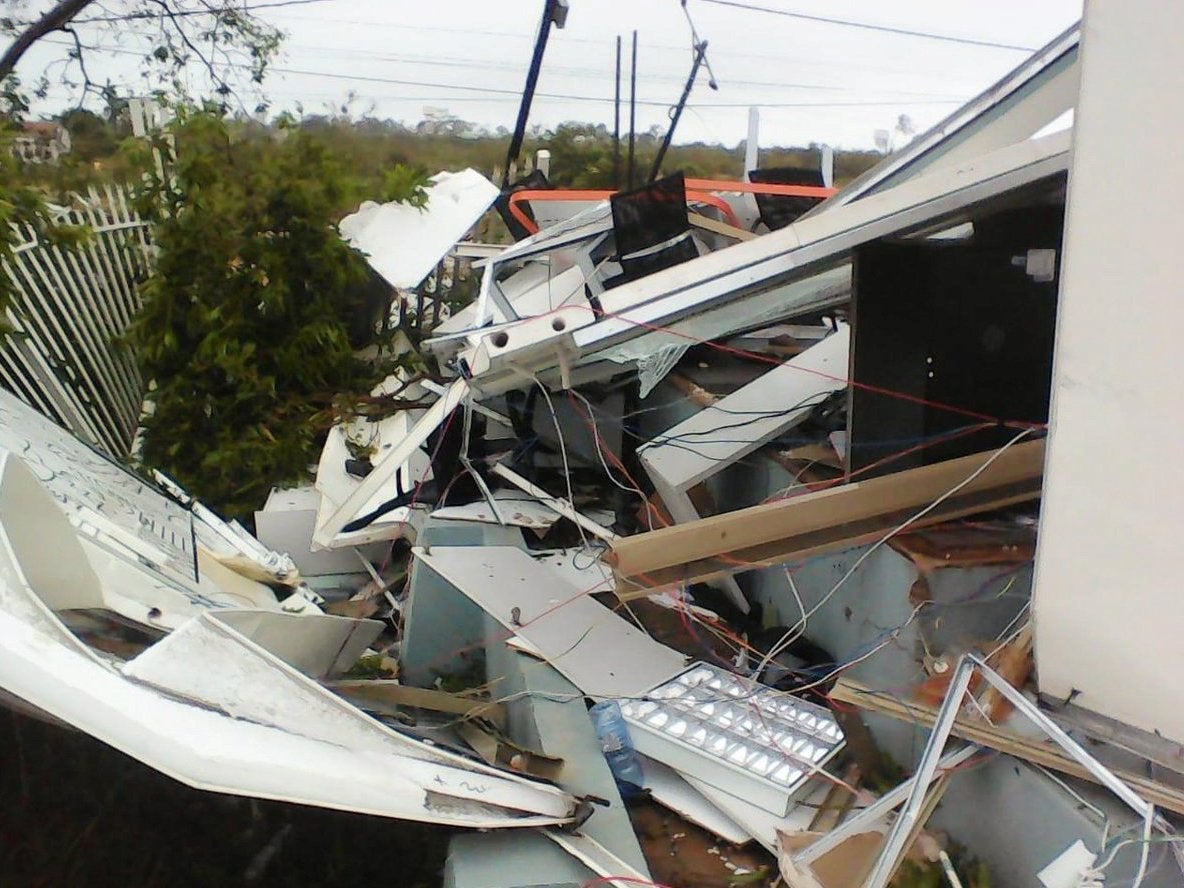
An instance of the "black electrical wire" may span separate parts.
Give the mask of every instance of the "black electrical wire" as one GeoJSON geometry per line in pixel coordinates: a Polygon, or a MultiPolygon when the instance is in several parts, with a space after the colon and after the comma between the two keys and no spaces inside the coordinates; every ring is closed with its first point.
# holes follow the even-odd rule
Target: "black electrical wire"
{"type": "Polygon", "coordinates": [[[835,18],[804,13],[733,0],[702,0],[702,2],[796,19],[910,37],[988,48],[1027,52],[1034,52],[1038,47],[1033,47],[937,33],[884,25],[835,18]]]}

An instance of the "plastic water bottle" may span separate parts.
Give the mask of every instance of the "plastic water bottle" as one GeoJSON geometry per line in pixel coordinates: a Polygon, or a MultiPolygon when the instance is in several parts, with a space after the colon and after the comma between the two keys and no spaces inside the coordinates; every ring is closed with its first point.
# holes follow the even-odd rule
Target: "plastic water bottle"
{"type": "Polygon", "coordinates": [[[603,753],[618,784],[625,794],[634,794],[644,785],[644,775],[632,743],[626,723],[617,702],[611,700],[595,704],[589,711],[603,753]]]}

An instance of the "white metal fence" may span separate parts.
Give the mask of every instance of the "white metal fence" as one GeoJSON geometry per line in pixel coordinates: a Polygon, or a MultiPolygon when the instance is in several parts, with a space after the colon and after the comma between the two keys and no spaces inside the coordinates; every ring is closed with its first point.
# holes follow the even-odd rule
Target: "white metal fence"
{"type": "Polygon", "coordinates": [[[0,345],[0,384],[52,419],[116,457],[127,456],[137,427],[145,386],[130,348],[118,342],[140,307],[138,285],[149,274],[151,249],[149,225],[131,209],[125,190],[108,188],[77,197],[72,206],[58,213],[63,224],[88,226],[91,233],[78,247],[63,248],[39,238],[33,228],[19,228],[23,241],[2,268],[16,290],[6,318],[15,332],[0,345]]]}

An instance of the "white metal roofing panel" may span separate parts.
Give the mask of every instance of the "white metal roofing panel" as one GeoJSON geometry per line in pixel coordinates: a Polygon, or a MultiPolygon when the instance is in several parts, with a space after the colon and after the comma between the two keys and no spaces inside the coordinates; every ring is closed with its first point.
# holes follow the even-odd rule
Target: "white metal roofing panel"
{"type": "Polygon", "coordinates": [[[847,387],[850,328],[843,323],[838,331],[720,400],[702,409],[640,448],[638,454],[651,478],[658,475],[664,484],[683,490],[722,470],[802,420],[830,394],[847,387]]]}
{"type": "Polygon", "coordinates": [[[576,587],[521,549],[508,547],[434,547],[414,550],[417,557],[512,632],[525,639],[546,661],[588,695],[595,698],[636,697],[683,672],[686,657],[652,638],[589,596],[588,590],[600,587],[601,577],[591,571],[587,588],[576,587]]]}
{"type": "Polygon", "coordinates": [[[1080,69],[1078,57],[1081,26],[1079,22],[1056,37],[1019,66],[928,130],[857,178],[828,200],[809,211],[805,216],[812,216],[849,203],[923,173],[939,164],[944,165],[1019,142],[1031,136],[1077,103],[1080,69]]]}

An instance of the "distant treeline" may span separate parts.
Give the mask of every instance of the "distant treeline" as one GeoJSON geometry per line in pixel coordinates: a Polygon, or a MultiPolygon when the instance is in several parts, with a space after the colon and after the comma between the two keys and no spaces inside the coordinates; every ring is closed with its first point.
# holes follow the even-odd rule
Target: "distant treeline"
{"type": "MultiPolygon", "coordinates": [[[[510,134],[503,126],[492,132],[454,117],[438,117],[410,126],[397,121],[329,115],[307,115],[300,118],[282,117],[266,124],[245,119],[234,125],[243,138],[276,136],[292,126],[314,133],[358,176],[373,179],[377,190],[389,170],[399,163],[428,173],[472,167],[490,176],[504,167],[510,134]]],[[[122,149],[131,134],[125,111],[117,106],[102,115],[86,110],[72,110],[57,118],[72,134],[72,150],[60,164],[28,171],[55,191],[75,190],[103,180],[128,181],[138,174],[137,165],[122,149]]],[[[624,183],[615,181],[613,134],[602,124],[567,122],[552,129],[532,128],[524,142],[518,169],[529,169],[539,148],[551,151],[550,180],[559,187],[610,188],[624,183]]],[[[684,171],[690,177],[735,179],[743,174],[745,144],[728,147],[717,144],[693,143],[673,146],[665,157],[664,172],[684,171]]],[[[815,168],[820,162],[820,145],[766,148],[760,152],[761,167],[789,166],[815,168]]],[[[870,167],[881,157],[875,151],[835,151],[836,182],[841,185],[870,167]]],[[[635,161],[638,181],[648,174],[663,133],[655,127],[636,136],[635,161]]],[[[627,150],[622,139],[619,175],[623,176],[627,150]]]]}

